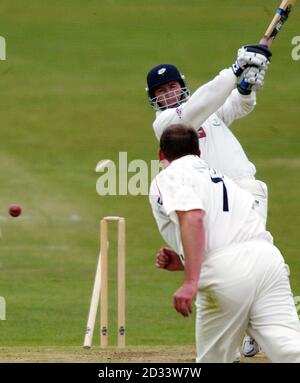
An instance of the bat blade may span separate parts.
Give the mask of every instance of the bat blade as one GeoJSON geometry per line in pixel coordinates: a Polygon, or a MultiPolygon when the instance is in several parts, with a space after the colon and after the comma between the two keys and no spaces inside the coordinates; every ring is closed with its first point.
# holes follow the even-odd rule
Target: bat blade
{"type": "MultiPolygon", "coordinates": [[[[283,0],[280,5],[273,19],[265,33],[263,38],[260,40],[260,44],[266,45],[266,46],[270,47],[285,22],[286,22],[291,11],[297,0],[283,0]]],[[[247,81],[243,80],[239,85],[239,92],[243,94],[249,94],[251,91],[251,85],[247,81]]]]}
{"type": "Polygon", "coordinates": [[[296,0],[283,0],[280,5],[273,19],[260,42],[260,44],[263,44],[269,46],[272,44],[275,38],[281,29],[283,25],[287,20],[292,9],[296,2],[296,0]]]}

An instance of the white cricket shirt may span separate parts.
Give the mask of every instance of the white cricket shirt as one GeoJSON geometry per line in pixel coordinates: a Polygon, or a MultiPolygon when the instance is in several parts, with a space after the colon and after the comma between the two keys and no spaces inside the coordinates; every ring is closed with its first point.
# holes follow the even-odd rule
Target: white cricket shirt
{"type": "Polygon", "coordinates": [[[165,169],[156,176],[151,185],[149,197],[152,208],[160,233],[169,246],[179,254],[183,254],[180,236],[180,229],[176,211],[186,211],[200,209],[204,211],[204,224],[206,239],[206,252],[210,252],[232,244],[247,241],[253,239],[265,239],[271,242],[273,237],[266,231],[261,219],[255,209],[254,198],[250,193],[240,188],[230,179],[219,174],[214,170],[209,168],[206,163],[196,156],[188,155],[174,161],[165,169]]]}

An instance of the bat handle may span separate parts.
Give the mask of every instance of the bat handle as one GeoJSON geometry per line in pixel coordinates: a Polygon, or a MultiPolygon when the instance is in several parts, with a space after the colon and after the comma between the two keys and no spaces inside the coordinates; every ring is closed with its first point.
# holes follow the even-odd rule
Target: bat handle
{"type": "Polygon", "coordinates": [[[260,40],[259,44],[264,45],[268,47],[270,47],[274,39],[275,38],[270,38],[266,36],[265,36],[260,40]]]}
{"type": "Polygon", "coordinates": [[[251,93],[251,83],[250,85],[247,81],[243,80],[242,80],[240,84],[238,85],[238,89],[239,93],[244,94],[242,95],[247,95],[251,93]]]}

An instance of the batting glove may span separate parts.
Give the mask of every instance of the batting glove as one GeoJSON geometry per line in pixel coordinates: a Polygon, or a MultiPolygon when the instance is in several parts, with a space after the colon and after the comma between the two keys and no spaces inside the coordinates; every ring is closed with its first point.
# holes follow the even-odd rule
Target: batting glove
{"type": "Polygon", "coordinates": [[[259,44],[257,45],[249,45],[241,47],[238,51],[237,58],[236,62],[232,66],[233,73],[238,77],[242,74],[245,69],[250,66],[255,66],[266,70],[270,62],[270,58],[272,54],[266,45],[259,44]]]}
{"type": "Polygon", "coordinates": [[[253,91],[257,91],[259,90],[263,87],[264,83],[265,73],[266,75],[266,69],[255,67],[249,67],[245,69],[240,78],[239,81],[237,88],[239,92],[240,93],[244,95],[250,94],[253,89],[253,91]],[[245,82],[249,86],[244,86],[245,82]]]}

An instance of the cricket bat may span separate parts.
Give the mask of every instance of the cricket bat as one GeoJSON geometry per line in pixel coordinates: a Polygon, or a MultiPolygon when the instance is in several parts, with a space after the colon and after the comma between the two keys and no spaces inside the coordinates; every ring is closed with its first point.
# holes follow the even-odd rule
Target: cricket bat
{"type": "MultiPolygon", "coordinates": [[[[296,2],[296,0],[283,0],[277,10],[275,15],[273,19],[269,25],[263,37],[260,41],[261,47],[256,46],[254,52],[265,54],[269,51],[265,48],[269,48],[273,42],[275,38],[281,29],[283,25],[287,20],[292,9],[296,2]]],[[[251,85],[247,81],[243,80],[238,86],[239,92],[246,95],[251,93],[251,85]]],[[[250,50],[250,46],[247,48],[250,50]]]]}
{"type": "Polygon", "coordinates": [[[267,29],[263,37],[260,41],[260,44],[263,44],[268,46],[269,47],[273,42],[275,38],[281,29],[283,25],[287,20],[291,11],[294,6],[296,2],[296,0],[283,0],[280,5],[273,19],[267,29]]]}

